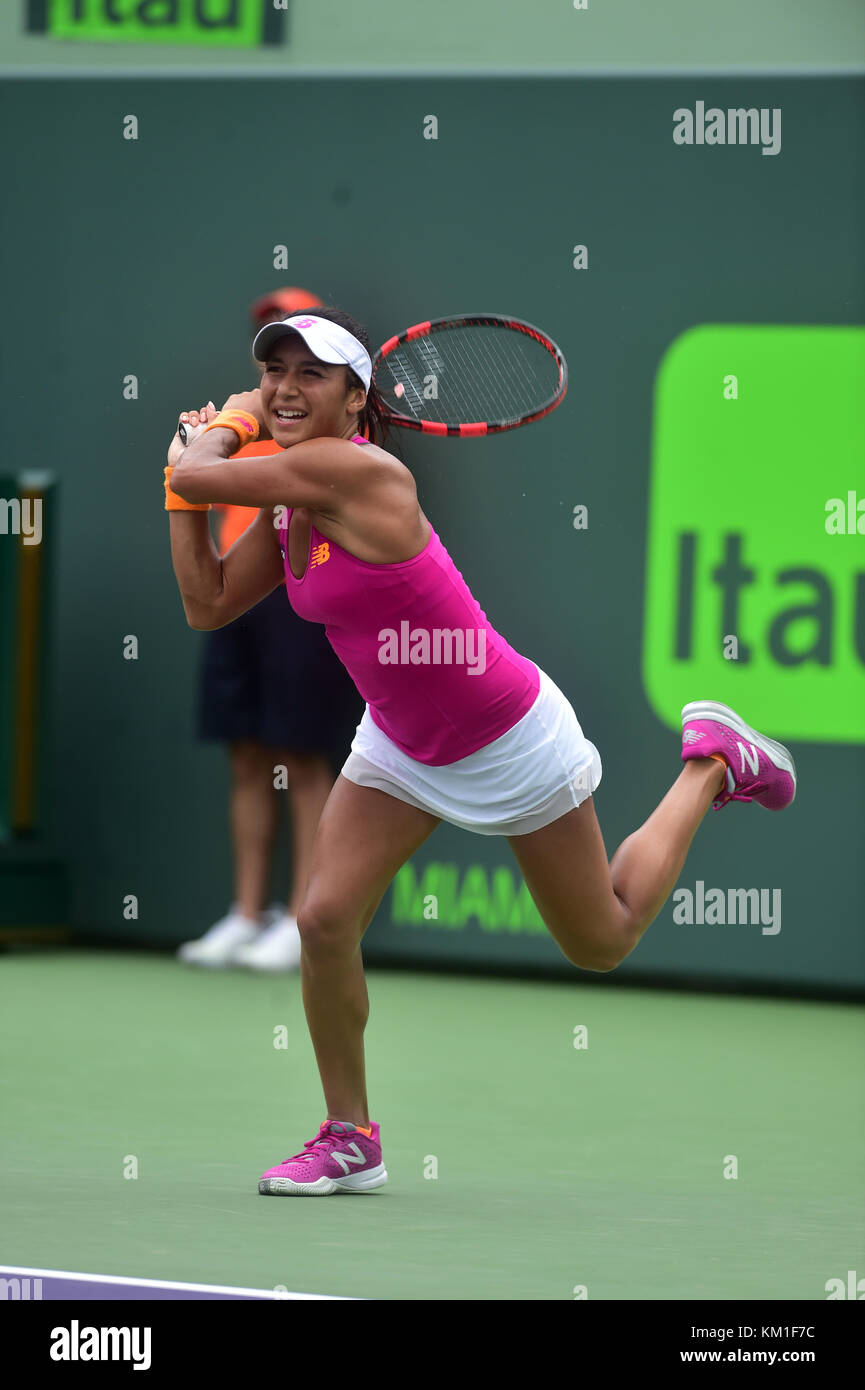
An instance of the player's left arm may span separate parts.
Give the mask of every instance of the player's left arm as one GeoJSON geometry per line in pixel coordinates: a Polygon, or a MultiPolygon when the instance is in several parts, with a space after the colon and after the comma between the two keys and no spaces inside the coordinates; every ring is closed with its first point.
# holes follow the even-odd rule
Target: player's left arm
{"type": "MultiPolygon", "coordinates": [[[[280,453],[234,458],[239,446],[236,431],[219,427],[205,431],[184,448],[176,439],[169,453],[169,462],[174,464],[170,489],[189,503],[231,504],[258,507],[285,505],[332,513],[342,500],[352,500],[386,469],[390,457],[377,448],[357,445],[346,439],[324,438],[303,441],[280,453]]],[[[221,409],[237,408],[248,412],[258,420],[261,439],[272,439],[264,419],[258,390],[231,396],[221,409]]],[[[212,422],[220,412],[212,405],[192,414],[193,423],[212,422]]]]}
{"type": "Polygon", "coordinates": [[[344,439],[324,438],[303,441],[282,452],[261,457],[231,458],[237,447],[236,432],[219,427],[194,440],[171,475],[171,490],[189,503],[227,503],[261,508],[271,506],[307,507],[325,513],[333,513],[343,501],[352,499],[369,488],[370,483],[387,465],[380,452],[344,439]]]}

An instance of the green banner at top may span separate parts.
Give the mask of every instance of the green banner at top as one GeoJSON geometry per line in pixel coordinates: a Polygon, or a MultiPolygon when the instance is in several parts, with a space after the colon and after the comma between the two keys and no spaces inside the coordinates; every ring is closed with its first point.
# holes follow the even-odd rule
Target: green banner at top
{"type": "Polygon", "coordinates": [[[265,45],[278,45],[285,41],[290,0],[27,0],[27,32],[57,39],[101,42],[190,46],[225,49],[250,49],[265,45]]]}

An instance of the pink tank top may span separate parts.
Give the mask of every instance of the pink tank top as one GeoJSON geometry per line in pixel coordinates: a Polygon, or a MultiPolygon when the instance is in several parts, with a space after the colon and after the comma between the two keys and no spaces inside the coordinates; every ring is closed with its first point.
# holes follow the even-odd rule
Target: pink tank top
{"type": "MultiPolygon", "coordinates": [[[[290,569],[288,535],[293,509],[289,507],[279,537],[289,601],[300,618],[324,624],[327,638],[368,706],[372,720],[405,754],[430,766],[446,765],[469,755],[509,731],[536,701],[540,682],[538,667],[513,649],[489,623],[433,528],[425,548],[412,559],[388,564],[372,564],[356,558],[311,525],[308,562],[301,580],[290,569]]],[[[365,444],[363,437],[355,434],[353,442],[365,444]]]]}

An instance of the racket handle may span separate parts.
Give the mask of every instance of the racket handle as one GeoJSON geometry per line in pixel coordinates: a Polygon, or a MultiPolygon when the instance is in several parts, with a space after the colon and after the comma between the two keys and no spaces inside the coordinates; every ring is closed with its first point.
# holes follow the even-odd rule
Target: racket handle
{"type": "Polygon", "coordinates": [[[206,427],[206,422],[199,423],[197,426],[193,426],[188,422],[180,422],[178,428],[178,434],[183,444],[187,446],[196,438],[203,433],[206,427]]]}

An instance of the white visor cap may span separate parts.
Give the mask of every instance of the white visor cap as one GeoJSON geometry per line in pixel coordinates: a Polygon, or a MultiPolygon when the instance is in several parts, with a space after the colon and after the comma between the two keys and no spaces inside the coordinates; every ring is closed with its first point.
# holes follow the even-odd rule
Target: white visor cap
{"type": "Polygon", "coordinates": [[[372,373],[371,358],[361,342],[345,329],[329,320],[317,317],[313,314],[296,314],[282,321],[266,325],[256,335],[252,348],[254,359],[264,362],[276,342],[287,333],[295,332],[301,336],[315,357],[328,364],[347,364],[362,381],[365,389],[369,389],[372,373]]]}

